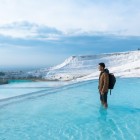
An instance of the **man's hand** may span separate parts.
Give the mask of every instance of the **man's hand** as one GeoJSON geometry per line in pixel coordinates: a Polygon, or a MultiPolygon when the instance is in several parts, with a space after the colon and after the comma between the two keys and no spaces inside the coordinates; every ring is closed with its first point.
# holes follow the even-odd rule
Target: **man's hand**
{"type": "Polygon", "coordinates": [[[104,92],[101,92],[101,95],[104,95],[104,92]]]}

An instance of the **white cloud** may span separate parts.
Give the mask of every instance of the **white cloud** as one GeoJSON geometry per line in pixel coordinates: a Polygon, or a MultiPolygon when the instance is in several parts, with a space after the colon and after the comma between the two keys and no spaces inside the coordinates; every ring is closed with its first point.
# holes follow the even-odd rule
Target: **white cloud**
{"type": "Polygon", "coordinates": [[[21,21],[23,22],[15,22],[10,24],[6,24],[2,26],[0,26],[0,34],[5,36],[9,36],[19,38],[39,38],[37,39],[42,38],[51,39],[55,39],[57,36],[62,34],[62,32],[54,28],[42,25],[34,24],[35,23],[30,23],[26,21],[21,21]]]}
{"type": "Polygon", "coordinates": [[[39,24],[43,24],[52,27],[54,27],[65,32],[66,33],[70,31],[72,29],[82,29],[83,31],[106,32],[116,32],[122,35],[140,35],[139,24],[140,26],[140,8],[139,10],[140,5],[140,1],[138,0],[119,0],[115,1],[105,0],[107,1],[101,0],[100,1],[94,0],[59,0],[61,1],[55,0],[19,0],[0,0],[1,4],[0,5],[0,23],[2,24],[11,23],[15,21],[23,21],[23,20],[39,24]]]}

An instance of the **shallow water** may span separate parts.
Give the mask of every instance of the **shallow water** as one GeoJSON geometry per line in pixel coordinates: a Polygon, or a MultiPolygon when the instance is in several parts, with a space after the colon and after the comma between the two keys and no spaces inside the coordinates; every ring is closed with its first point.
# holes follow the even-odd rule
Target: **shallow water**
{"type": "Polygon", "coordinates": [[[108,139],[113,140],[127,139],[128,140],[139,139],[140,121],[140,83],[140,79],[134,78],[130,79],[118,79],[114,90],[112,92],[112,96],[108,95],[109,108],[107,110],[103,108],[100,104],[99,98],[99,94],[97,88],[97,81],[92,81],[73,85],[64,87],[54,93],[54,92],[47,94],[47,91],[44,91],[44,95],[33,98],[24,99],[19,102],[17,100],[8,105],[0,107],[0,139],[3,140],[47,140],[45,139],[52,140],[104,140],[108,139]]]}
{"type": "Polygon", "coordinates": [[[0,85],[0,100],[3,99],[4,99],[16,96],[27,94],[34,92],[45,90],[47,91],[48,90],[59,87],[63,87],[62,86],[70,84],[70,82],[43,82],[39,81],[41,82],[35,82],[28,80],[12,80],[8,83],[10,84],[0,85]]]}

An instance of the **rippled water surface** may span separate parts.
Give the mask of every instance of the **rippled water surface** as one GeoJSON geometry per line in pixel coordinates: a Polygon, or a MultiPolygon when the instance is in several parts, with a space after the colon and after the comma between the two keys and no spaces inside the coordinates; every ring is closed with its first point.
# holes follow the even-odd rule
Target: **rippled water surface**
{"type": "MultiPolygon", "coordinates": [[[[103,108],[100,104],[99,98],[99,94],[97,88],[97,81],[92,81],[84,83],[77,84],[70,86],[63,87],[58,90],[50,92],[44,90],[42,96],[37,96],[28,98],[18,99],[15,100],[9,104],[1,105],[0,108],[0,140],[64,140],[108,140],[106,139],[115,140],[130,140],[139,139],[140,133],[140,79],[134,78],[129,79],[117,79],[116,87],[112,92],[112,96],[108,95],[109,108],[107,110],[103,108]]],[[[36,95],[40,93],[37,91],[36,95]]],[[[24,89],[20,89],[23,90],[24,93],[24,89]]]]}

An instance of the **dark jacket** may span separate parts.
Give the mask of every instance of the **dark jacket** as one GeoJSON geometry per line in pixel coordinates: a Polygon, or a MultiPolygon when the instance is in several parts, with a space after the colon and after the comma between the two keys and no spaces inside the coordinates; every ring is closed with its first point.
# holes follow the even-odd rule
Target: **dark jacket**
{"type": "Polygon", "coordinates": [[[99,84],[98,88],[100,93],[102,92],[103,93],[108,92],[109,80],[109,70],[107,69],[105,69],[104,72],[101,72],[99,78],[99,84]]]}

